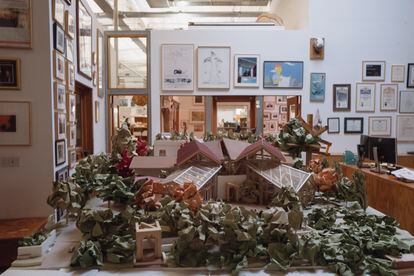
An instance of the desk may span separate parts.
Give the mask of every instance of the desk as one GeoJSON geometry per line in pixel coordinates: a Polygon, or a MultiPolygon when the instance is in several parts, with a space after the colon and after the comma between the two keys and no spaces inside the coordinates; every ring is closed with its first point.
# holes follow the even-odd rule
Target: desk
{"type": "MultiPolygon", "coordinates": [[[[372,172],[368,169],[361,169],[365,176],[368,204],[368,205],[387,215],[395,218],[400,224],[400,228],[407,230],[412,234],[414,234],[414,183],[407,183],[397,180],[394,176],[383,174],[379,174],[372,172]]],[[[353,173],[359,169],[355,166],[352,166],[341,164],[344,175],[351,179],[353,173]]]]}

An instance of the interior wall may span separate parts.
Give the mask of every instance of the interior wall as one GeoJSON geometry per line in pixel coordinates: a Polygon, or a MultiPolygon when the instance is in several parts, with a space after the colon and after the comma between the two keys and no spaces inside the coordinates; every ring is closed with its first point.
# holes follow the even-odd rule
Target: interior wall
{"type": "Polygon", "coordinates": [[[304,29],[308,27],[309,21],[309,2],[312,2],[314,0],[272,0],[270,8],[271,13],[274,13],[282,18],[284,22],[286,29],[304,29]]]}

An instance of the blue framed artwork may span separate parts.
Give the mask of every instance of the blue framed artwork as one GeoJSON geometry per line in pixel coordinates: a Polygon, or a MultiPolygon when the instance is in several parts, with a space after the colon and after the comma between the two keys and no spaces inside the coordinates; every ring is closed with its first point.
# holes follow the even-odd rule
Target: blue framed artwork
{"type": "Polygon", "coordinates": [[[311,73],[310,78],[310,101],[317,102],[324,102],[325,98],[325,94],[326,74],[324,73],[311,73]]]}
{"type": "Polygon", "coordinates": [[[303,89],[303,66],[304,66],[302,61],[264,61],[263,86],[265,88],[272,88],[295,89],[303,89]]]}
{"type": "Polygon", "coordinates": [[[235,55],[234,72],[235,79],[234,80],[234,87],[259,87],[259,78],[260,74],[259,70],[260,56],[258,55],[242,55],[239,54],[235,55]]]}

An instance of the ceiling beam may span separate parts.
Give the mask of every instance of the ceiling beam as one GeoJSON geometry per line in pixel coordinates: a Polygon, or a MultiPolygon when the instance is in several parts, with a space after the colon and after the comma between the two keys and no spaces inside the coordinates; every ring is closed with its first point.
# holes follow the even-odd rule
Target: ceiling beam
{"type": "Polygon", "coordinates": [[[227,12],[229,11],[223,12],[217,12],[219,11],[210,12],[206,11],[206,12],[201,11],[199,12],[119,12],[120,18],[146,18],[175,17],[180,14],[185,15],[200,17],[257,17],[264,12],[261,11],[253,12],[239,12],[235,11],[227,12]]]}

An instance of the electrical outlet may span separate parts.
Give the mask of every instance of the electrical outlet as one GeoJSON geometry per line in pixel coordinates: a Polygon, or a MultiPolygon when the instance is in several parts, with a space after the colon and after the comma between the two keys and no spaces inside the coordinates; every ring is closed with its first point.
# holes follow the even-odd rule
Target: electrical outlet
{"type": "Polygon", "coordinates": [[[5,157],[1,158],[1,167],[8,168],[19,167],[20,165],[20,158],[18,157],[5,157]]]}

